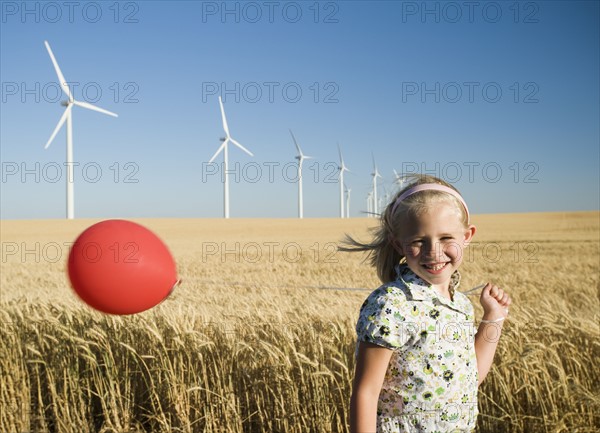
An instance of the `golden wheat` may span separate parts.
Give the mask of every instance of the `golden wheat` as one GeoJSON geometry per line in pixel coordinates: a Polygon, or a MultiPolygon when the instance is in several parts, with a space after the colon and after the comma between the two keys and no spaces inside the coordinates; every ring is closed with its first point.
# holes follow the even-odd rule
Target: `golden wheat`
{"type": "MultiPolygon", "coordinates": [[[[165,240],[175,256],[183,282],[165,302],[151,310],[134,316],[118,317],[100,314],[83,305],[69,288],[64,268],[70,242],[93,221],[1,221],[2,243],[0,325],[0,431],[4,433],[247,432],[346,432],[355,350],[354,326],[361,303],[379,281],[360,256],[337,252],[334,247],[346,231],[366,240],[373,219],[329,220],[301,220],[139,220],[165,240]]],[[[464,259],[462,291],[491,279],[509,291],[514,299],[509,320],[505,326],[492,371],[480,389],[479,432],[596,432],[600,427],[599,314],[599,212],[474,216],[479,233],[464,259]]]]}

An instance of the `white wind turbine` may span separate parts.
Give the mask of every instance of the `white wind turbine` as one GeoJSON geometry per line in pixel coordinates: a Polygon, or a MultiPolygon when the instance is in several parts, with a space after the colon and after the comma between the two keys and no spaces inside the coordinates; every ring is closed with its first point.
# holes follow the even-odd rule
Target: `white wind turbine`
{"type": "Polygon", "coordinates": [[[346,197],[346,218],[349,218],[350,203],[351,189],[349,188],[344,184],[344,186],[346,197]]]}
{"type": "Polygon", "coordinates": [[[398,184],[400,188],[402,188],[404,183],[404,180],[401,175],[400,176],[394,168],[393,170],[395,177],[395,183],[397,183],[398,184]]]}
{"type": "Polygon", "coordinates": [[[377,214],[378,212],[379,206],[377,192],[377,177],[381,178],[382,177],[378,171],[375,161],[373,153],[372,154],[372,158],[374,170],[374,172],[370,174],[373,176],[373,213],[377,214]]]}
{"type": "Polygon", "coordinates": [[[223,129],[227,137],[221,138],[222,143],[221,145],[213,156],[209,161],[211,164],[222,150],[224,155],[224,218],[229,218],[229,181],[228,158],[228,143],[231,142],[249,155],[254,156],[251,152],[245,148],[238,142],[231,137],[227,122],[221,97],[219,96],[219,101],[222,118],[223,129]]]}
{"type": "Polygon", "coordinates": [[[76,101],[73,96],[61,71],[55,58],[48,42],[44,41],[58,78],[60,87],[69,99],[61,104],[67,107],[66,108],[58,123],[44,148],[47,149],[54,139],[58,132],[65,122],[67,126],[66,137],[66,156],[67,174],[66,178],[67,194],[66,213],[68,219],[74,219],[74,178],[73,155],[72,115],[72,107],[75,105],[115,117],[119,116],[114,113],[85,102],[76,101]]]}
{"type": "Polygon", "coordinates": [[[340,166],[338,166],[339,172],[340,197],[340,218],[344,218],[344,184],[343,177],[344,171],[349,171],[344,162],[342,154],[341,149],[338,142],[338,149],[340,160],[340,166]]]}
{"type": "Polygon", "coordinates": [[[372,192],[368,192],[367,197],[367,213],[368,217],[372,217],[372,192]]]}
{"type": "Polygon", "coordinates": [[[303,219],[303,200],[302,177],[302,164],[305,159],[311,159],[314,157],[304,155],[300,147],[297,142],[293,133],[290,128],[290,133],[299,154],[294,158],[298,160],[298,217],[303,219]]]}

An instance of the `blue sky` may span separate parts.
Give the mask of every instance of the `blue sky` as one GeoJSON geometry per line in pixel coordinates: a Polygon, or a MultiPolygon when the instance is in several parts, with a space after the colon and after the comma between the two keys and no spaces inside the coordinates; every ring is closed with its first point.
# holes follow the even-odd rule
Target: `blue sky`
{"type": "Polygon", "coordinates": [[[219,217],[223,214],[221,167],[207,165],[223,134],[217,96],[222,95],[232,136],[254,153],[253,158],[231,146],[231,217],[293,217],[297,215],[297,185],[294,178],[295,149],[288,130],[292,129],[305,153],[316,158],[304,164],[304,212],[306,217],[336,217],[339,213],[337,142],[352,173],[344,178],[351,191],[350,217],[362,216],[371,187],[372,153],[383,176],[378,185],[379,195],[393,191],[393,168],[399,172],[426,172],[446,178],[461,190],[474,213],[588,210],[599,209],[600,179],[599,2],[408,2],[404,1],[290,2],[201,2],[197,1],[89,2],[1,2],[0,75],[2,86],[0,142],[1,176],[1,219],[65,218],[65,130],[60,132],[48,150],[42,149],[62,114],[56,76],[43,41],[48,40],[75,97],[120,114],[117,118],[74,107],[75,217],[219,217]]]}

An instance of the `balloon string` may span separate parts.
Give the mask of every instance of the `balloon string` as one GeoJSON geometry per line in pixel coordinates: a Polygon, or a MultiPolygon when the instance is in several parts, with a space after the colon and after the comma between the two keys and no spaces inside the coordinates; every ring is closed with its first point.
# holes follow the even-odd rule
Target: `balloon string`
{"type": "MultiPolygon", "coordinates": [[[[281,287],[288,288],[303,288],[310,289],[331,290],[354,291],[372,291],[372,288],[339,287],[327,286],[312,286],[304,285],[298,286],[294,285],[278,284],[251,283],[247,282],[231,281],[225,282],[198,278],[194,278],[194,280],[204,283],[217,284],[226,284],[238,286],[251,287],[259,286],[269,288],[277,288],[281,287]]],[[[470,294],[485,287],[485,284],[483,284],[461,293],[466,294],[464,295],[470,294]]],[[[182,278],[173,286],[174,287],[182,283],[182,278]]]]}

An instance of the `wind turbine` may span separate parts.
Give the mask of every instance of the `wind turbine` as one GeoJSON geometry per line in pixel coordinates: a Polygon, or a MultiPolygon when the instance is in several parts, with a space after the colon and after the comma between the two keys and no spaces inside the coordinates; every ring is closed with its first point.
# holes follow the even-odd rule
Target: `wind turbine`
{"type": "Polygon", "coordinates": [[[290,128],[290,133],[296,147],[298,154],[295,158],[299,161],[298,164],[298,217],[303,219],[303,201],[302,178],[302,164],[305,159],[311,159],[314,157],[304,155],[300,147],[297,142],[293,133],[290,128]]]}
{"type": "Polygon", "coordinates": [[[343,177],[344,171],[349,171],[344,162],[342,154],[341,149],[338,142],[338,149],[340,160],[340,166],[338,166],[339,171],[340,199],[340,218],[344,218],[344,184],[343,177]]]}
{"type": "Polygon", "coordinates": [[[402,176],[398,174],[396,170],[394,168],[393,170],[395,177],[395,183],[399,184],[399,186],[401,189],[404,183],[404,180],[402,176]]]}
{"type": "Polygon", "coordinates": [[[114,113],[85,102],[76,101],[73,96],[61,71],[55,58],[48,42],[44,41],[58,78],[60,87],[69,99],[61,103],[66,108],[52,134],[46,144],[44,149],[48,148],[65,122],[67,127],[66,136],[66,162],[67,168],[66,185],[67,189],[66,193],[67,197],[66,209],[67,219],[74,219],[74,178],[73,155],[72,115],[72,107],[75,105],[115,117],[119,116],[114,113]]]}
{"type": "Polygon", "coordinates": [[[344,187],[346,195],[346,218],[349,218],[350,201],[351,189],[349,188],[344,184],[344,187]]]}
{"type": "Polygon", "coordinates": [[[377,194],[377,177],[381,178],[382,177],[378,171],[375,161],[373,153],[372,154],[372,158],[374,170],[374,172],[370,174],[373,176],[373,211],[376,215],[378,212],[379,206],[377,194]]]}
{"type": "Polygon", "coordinates": [[[372,192],[368,192],[367,197],[367,213],[368,217],[372,217],[373,216],[372,213],[372,192]]]}
{"type": "Polygon", "coordinates": [[[221,138],[222,143],[221,145],[213,156],[209,161],[211,164],[222,150],[224,155],[224,218],[229,218],[229,181],[228,158],[228,143],[231,142],[249,155],[254,156],[250,151],[245,148],[238,142],[231,137],[227,122],[221,97],[219,96],[219,101],[222,118],[223,129],[226,135],[224,138],[221,138]]]}

